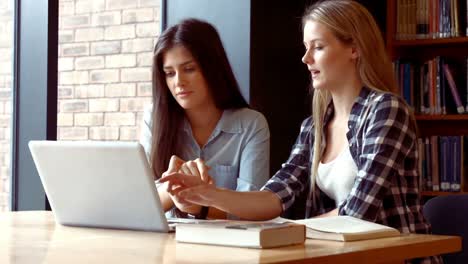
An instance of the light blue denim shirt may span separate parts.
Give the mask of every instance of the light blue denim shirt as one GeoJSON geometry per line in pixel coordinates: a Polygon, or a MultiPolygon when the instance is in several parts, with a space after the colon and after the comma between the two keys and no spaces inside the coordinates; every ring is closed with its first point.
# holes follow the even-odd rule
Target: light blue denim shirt
{"type": "MultiPolygon", "coordinates": [[[[182,139],[183,147],[181,158],[185,160],[193,160],[197,158],[203,159],[207,165],[211,167],[209,173],[215,182],[216,186],[233,190],[242,191],[248,191],[259,190],[266,182],[269,178],[270,134],[267,122],[264,116],[259,112],[246,108],[225,110],[208,140],[204,146],[200,147],[194,138],[188,120],[184,119],[183,129],[179,131],[179,135],[182,139]]],[[[151,150],[151,145],[152,109],[148,108],[144,114],[140,142],[144,148],[148,157],[151,150]]]]}

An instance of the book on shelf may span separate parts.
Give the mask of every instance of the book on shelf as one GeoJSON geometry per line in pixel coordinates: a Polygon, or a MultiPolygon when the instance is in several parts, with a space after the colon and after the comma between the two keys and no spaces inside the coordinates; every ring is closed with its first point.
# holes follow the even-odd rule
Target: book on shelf
{"type": "Polygon", "coordinates": [[[464,114],[468,103],[468,57],[457,58],[436,56],[436,57],[424,61],[415,59],[399,59],[394,62],[394,69],[396,73],[396,78],[400,88],[400,94],[405,100],[414,110],[418,114],[464,114]]]}
{"type": "Polygon", "coordinates": [[[263,222],[241,221],[227,221],[223,222],[206,222],[195,224],[180,223],[176,225],[176,233],[175,238],[177,242],[194,243],[237,247],[258,248],[270,248],[300,244],[304,243],[305,239],[305,226],[303,225],[287,222],[281,222],[267,221],[263,222]]]}
{"type": "Polygon", "coordinates": [[[418,138],[417,140],[418,144],[418,154],[419,158],[418,167],[418,172],[420,176],[419,179],[419,186],[423,186],[422,187],[424,190],[426,185],[426,180],[424,176],[425,174],[425,166],[424,162],[425,158],[425,146],[422,138],[418,138]]]}
{"type": "Polygon", "coordinates": [[[432,161],[431,146],[429,138],[426,137],[424,140],[425,155],[424,156],[425,159],[423,161],[419,161],[424,163],[425,168],[424,172],[426,173],[422,176],[426,179],[426,190],[433,190],[432,183],[432,177],[430,173],[432,170],[432,161]]]}
{"type": "Polygon", "coordinates": [[[440,150],[439,157],[439,164],[440,173],[439,171],[440,181],[440,190],[446,192],[451,190],[450,172],[448,171],[449,167],[449,162],[448,158],[450,154],[449,149],[449,137],[448,137],[443,136],[439,137],[439,152],[440,150]]]}
{"type": "Polygon", "coordinates": [[[463,145],[463,136],[453,136],[449,138],[451,150],[453,151],[453,157],[451,157],[451,172],[453,172],[452,177],[451,184],[451,191],[452,191],[456,192],[461,190],[461,177],[463,177],[463,173],[464,168],[463,159],[464,154],[463,145]]]}
{"type": "Polygon", "coordinates": [[[432,175],[432,187],[433,191],[439,191],[440,189],[439,165],[438,159],[440,155],[439,149],[438,138],[437,136],[431,136],[430,138],[431,154],[431,158],[433,162],[431,163],[432,167],[431,171],[432,175]]]}
{"type": "Polygon", "coordinates": [[[446,38],[463,36],[468,35],[468,31],[467,22],[468,18],[466,5],[466,1],[444,0],[396,0],[396,38],[401,40],[431,38],[446,38]]]}
{"type": "Polygon", "coordinates": [[[467,179],[466,161],[465,163],[467,149],[464,136],[437,136],[433,135],[433,136],[418,139],[419,158],[419,162],[418,166],[421,177],[423,189],[427,191],[435,191],[458,192],[462,190],[462,179],[467,179]]]}
{"type": "MultiPolygon", "coordinates": [[[[468,114],[468,57],[466,58],[465,69],[466,69],[465,73],[466,73],[465,77],[466,83],[465,88],[466,86],[465,97],[466,100],[465,105],[466,109],[465,109],[468,114]]],[[[467,12],[467,19],[468,17],[468,10],[467,12]]],[[[467,33],[468,31],[468,26],[467,28],[467,33]]]]}
{"type": "Polygon", "coordinates": [[[458,91],[457,86],[453,77],[450,69],[448,65],[444,63],[443,67],[445,76],[449,85],[450,90],[455,102],[456,106],[457,112],[461,114],[465,112],[465,110],[459,95],[458,91]]]}
{"type": "Polygon", "coordinates": [[[306,226],[306,237],[313,239],[333,240],[342,241],[352,241],[401,236],[399,230],[391,227],[364,220],[349,216],[333,216],[329,217],[315,218],[299,220],[294,220],[294,223],[302,224],[306,226]]]}

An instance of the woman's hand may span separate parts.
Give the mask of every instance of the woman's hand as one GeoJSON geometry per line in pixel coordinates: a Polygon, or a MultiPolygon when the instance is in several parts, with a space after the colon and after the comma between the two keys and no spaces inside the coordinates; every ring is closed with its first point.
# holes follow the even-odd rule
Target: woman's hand
{"type": "Polygon", "coordinates": [[[199,205],[214,208],[218,210],[238,217],[242,219],[251,220],[266,220],[274,218],[280,215],[282,211],[282,206],[280,198],[275,194],[269,191],[262,191],[240,192],[223,188],[219,188],[212,184],[206,183],[199,178],[181,173],[172,173],[159,180],[162,183],[166,183],[173,196],[188,202],[199,205]]]}
{"type": "MultiPolygon", "coordinates": [[[[193,184],[204,183],[212,183],[211,178],[208,173],[209,167],[204,164],[203,160],[197,159],[194,161],[188,161],[186,162],[174,155],[171,158],[168,170],[162,175],[163,180],[167,176],[176,172],[184,175],[191,178],[193,184]]],[[[176,195],[181,189],[181,185],[174,184],[166,187],[169,194],[176,207],[183,212],[194,214],[198,214],[202,208],[200,206],[189,202],[180,196],[176,195]]]]}
{"type": "MultiPolygon", "coordinates": [[[[190,203],[176,197],[170,192],[168,187],[166,183],[166,186],[161,187],[166,189],[170,199],[171,199],[173,203],[180,211],[188,213],[198,213],[200,209],[199,206],[190,203]]],[[[178,172],[181,171],[182,166],[184,165],[185,161],[174,155],[173,155],[170,160],[169,166],[167,171],[162,174],[162,178],[163,178],[172,173],[178,172]]]]}
{"type": "Polygon", "coordinates": [[[208,172],[210,168],[210,167],[206,165],[202,159],[197,158],[196,160],[184,162],[180,167],[178,171],[180,173],[182,173],[188,175],[198,176],[203,182],[208,183],[212,183],[212,179],[208,172]]]}
{"type": "Polygon", "coordinates": [[[201,206],[205,206],[210,207],[210,214],[214,215],[213,212],[221,212],[226,218],[226,213],[248,220],[265,220],[274,218],[280,215],[283,209],[280,198],[275,194],[269,191],[263,191],[241,192],[216,187],[208,173],[209,167],[205,165],[202,160],[197,160],[190,162],[185,162],[176,156],[172,156],[169,169],[158,182],[164,184],[166,189],[164,191],[172,200],[181,211],[193,214],[199,214],[201,206]]]}
{"type": "Polygon", "coordinates": [[[218,194],[216,186],[210,182],[205,182],[199,177],[195,177],[181,173],[172,173],[167,175],[159,181],[161,183],[168,182],[167,190],[171,195],[177,199],[202,206],[213,206],[215,202],[218,198],[217,196],[218,194]]]}

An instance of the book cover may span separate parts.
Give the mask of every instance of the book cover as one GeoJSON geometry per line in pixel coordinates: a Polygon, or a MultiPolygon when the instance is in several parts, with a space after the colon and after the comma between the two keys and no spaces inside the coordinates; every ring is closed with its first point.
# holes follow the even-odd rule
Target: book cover
{"type": "MultiPolygon", "coordinates": [[[[468,36],[468,5],[468,0],[464,3],[466,3],[466,6],[467,8],[465,8],[466,12],[464,13],[466,14],[465,18],[464,22],[465,21],[466,36],[468,36]]],[[[462,3],[464,2],[463,0],[462,3]]]]}
{"type": "MultiPolygon", "coordinates": [[[[440,88],[441,88],[439,96],[440,96],[441,104],[441,108],[442,114],[447,114],[447,110],[446,105],[447,105],[446,100],[446,86],[445,75],[443,70],[440,70],[440,76],[439,74],[440,82],[440,88]]],[[[442,69],[442,65],[444,64],[444,59],[442,58],[440,58],[439,63],[439,69],[442,69]]]]}
{"type": "Polygon", "coordinates": [[[420,86],[421,108],[421,114],[428,114],[429,112],[429,73],[428,69],[429,69],[428,65],[428,61],[426,61],[421,64],[420,75],[420,86]]]}
{"type": "Polygon", "coordinates": [[[447,136],[440,136],[439,139],[439,161],[440,167],[439,165],[440,173],[439,171],[440,177],[440,187],[441,191],[450,191],[451,182],[449,178],[450,173],[449,175],[448,169],[449,161],[448,156],[449,158],[449,140],[447,136]]]}
{"type": "Polygon", "coordinates": [[[416,4],[416,37],[417,39],[421,39],[424,38],[425,29],[424,20],[424,7],[421,2],[423,1],[418,0],[416,4]]]}
{"type": "Polygon", "coordinates": [[[456,105],[457,112],[461,114],[465,112],[463,111],[465,110],[461,101],[460,96],[458,92],[456,84],[453,76],[451,70],[447,64],[444,64],[443,66],[446,79],[449,85],[450,90],[456,105]]]}
{"type": "Polygon", "coordinates": [[[390,237],[398,236],[401,234],[397,229],[387,226],[367,221],[349,216],[335,216],[331,217],[315,218],[293,221],[296,223],[306,225],[306,234],[307,238],[318,239],[344,241],[352,241],[390,237]]]}
{"type": "Polygon", "coordinates": [[[402,64],[402,72],[403,70],[402,77],[403,81],[401,82],[403,83],[402,88],[402,93],[404,98],[408,105],[413,105],[412,99],[411,96],[411,81],[412,77],[411,72],[411,67],[410,63],[406,62],[407,63],[402,64]]]}
{"type": "Polygon", "coordinates": [[[451,168],[452,166],[452,174],[453,179],[451,185],[451,190],[455,192],[459,192],[461,188],[462,166],[461,160],[462,162],[462,143],[461,136],[451,136],[450,139],[453,153],[451,168]]]}
{"type": "Polygon", "coordinates": [[[454,4],[454,24],[455,22],[454,31],[454,37],[459,37],[461,36],[460,31],[460,18],[461,18],[459,14],[460,14],[460,4],[458,0],[453,0],[454,4]]]}
{"type": "Polygon", "coordinates": [[[435,76],[435,114],[440,114],[442,113],[442,109],[441,96],[440,97],[441,91],[441,87],[440,82],[441,84],[440,75],[440,56],[436,56],[438,57],[434,58],[435,70],[436,71],[435,76]]]}
{"type": "Polygon", "coordinates": [[[434,191],[438,191],[440,190],[440,186],[439,165],[439,151],[438,136],[431,136],[430,138],[431,150],[432,168],[431,173],[432,171],[432,190],[434,191]]]}
{"type": "Polygon", "coordinates": [[[429,138],[426,137],[424,143],[425,141],[425,163],[426,167],[425,172],[426,172],[425,176],[426,180],[426,190],[432,191],[433,190],[432,183],[432,177],[430,173],[431,170],[432,172],[432,163],[431,146],[429,138]]]}
{"type": "Polygon", "coordinates": [[[227,221],[225,222],[215,222],[211,223],[207,222],[196,224],[190,224],[182,223],[176,225],[176,233],[175,238],[177,242],[194,243],[237,247],[258,248],[271,248],[305,243],[305,226],[298,224],[286,222],[276,222],[268,221],[264,222],[242,221],[227,221]]]}
{"type": "Polygon", "coordinates": [[[424,175],[425,175],[424,168],[424,158],[425,160],[424,153],[424,145],[422,137],[417,139],[418,147],[418,154],[419,160],[418,164],[419,182],[419,186],[420,190],[424,189],[425,184],[426,186],[426,181],[424,175]]]}

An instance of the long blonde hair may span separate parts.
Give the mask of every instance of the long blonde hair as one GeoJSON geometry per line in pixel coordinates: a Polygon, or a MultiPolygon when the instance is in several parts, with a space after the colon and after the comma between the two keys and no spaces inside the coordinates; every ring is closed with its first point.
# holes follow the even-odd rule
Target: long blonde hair
{"type": "MultiPolygon", "coordinates": [[[[371,89],[386,92],[396,88],[396,84],[393,72],[392,64],[386,52],[384,42],[380,31],[375,21],[369,11],[359,3],[349,0],[329,0],[325,1],[321,1],[309,7],[305,12],[302,19],[303,29],[307,22],[312,21],[325,25],[334,35],[339,40],[345,44],[353,45],[357,48],[359,56],[356,63],[357,70],[359,77],[363,85],[371,89]]],[[[314,89],[312,104],[312,115],[314,123],[314,135],[313,158],[311,172],[311,186],[313,195],[315,188],[315,180],[319,163],[322,157],[322,153],[324,117],[328,106],[331,100],[331,95],[329,91],[321,89],[314,89]]]]}

